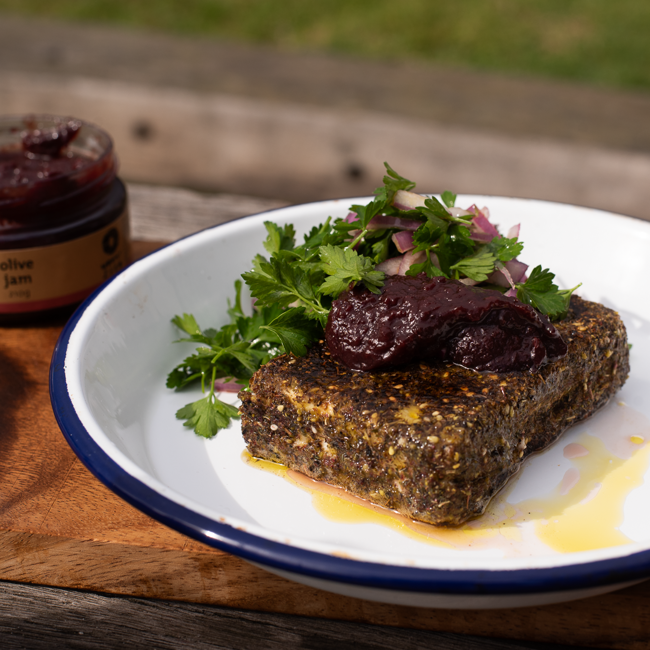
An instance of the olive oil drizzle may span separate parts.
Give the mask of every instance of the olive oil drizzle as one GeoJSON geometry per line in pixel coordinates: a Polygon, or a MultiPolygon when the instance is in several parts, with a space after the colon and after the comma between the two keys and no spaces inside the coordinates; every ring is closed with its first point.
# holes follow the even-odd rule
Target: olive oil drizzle
{"type": "Polygon", "coordinates": [[[448,549],[465,550],[481,550],[500,549],[508,556],[535,555],[541,553],[569,553],[629,544],[634,541],[620,530],[624,517],[624,504],[628,495],[643,484],[645,475],[650,465],[650,420],[620,402],[609,407],[608,413],[586,424],[578,437],[569,443],[558,441],[571,465],[558,483],[550,487],[546,494],[514,503],[508,501],[514,490],[519,477],[515,477],[492,501],[485,514],[457,528],[445,528],[414,521],[396,512],[371,503],[335,486],[315,480],[278,464],[255,458],[244,452],[244,461],[257,468],[274,473],[311,494],[313,506],[323,516],[333,521],[350,524],[374,524],[387,527],[417,541],[448,549]]]}

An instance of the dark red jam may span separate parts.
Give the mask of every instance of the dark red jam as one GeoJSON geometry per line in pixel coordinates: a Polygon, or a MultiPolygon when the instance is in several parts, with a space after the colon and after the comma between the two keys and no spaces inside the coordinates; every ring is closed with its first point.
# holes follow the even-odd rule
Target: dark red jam
{"type": "Polygon", "coordinates": [[[359,284],[334,301],[325,330],[328,347],[334,357],[352,369],[366,371],[399,366],[418,361],[449,361],[475,370],[496,372],[537,370],[543,363],[563,357],[567,352],[567,346],[554,326],[535,309],[497,291],[468,286],[458,281],[440,277],[430,279],[423,274],[416,277],[388,276],[380,294],[374,294],[359,284]]]}
{"type": "MultiPolygon", "coordinates": [[[[103,131],[75,119],[46,116],[29,116],[21,118],[8,117],[0,119],[0,249],[49,244],[42,236],[38,242],[22,240],[31,238],[39,230],[48,231],[79,220],[80,216],[97,210],[116,187],[116,162],[110,138],[103,131]]],[[[54,234],[50,241],[54,241],[58,238],[54,234]]]]}
{"type": "Polygon", "coordinates": [[[117,163],[111,138],[103,130],[74,118],[30,115],[0,117],[0,324],[32,323],[59,313],[67,313],[96,287],[128,263],[129,232],[126,189],[117,175],[117,163]]]}

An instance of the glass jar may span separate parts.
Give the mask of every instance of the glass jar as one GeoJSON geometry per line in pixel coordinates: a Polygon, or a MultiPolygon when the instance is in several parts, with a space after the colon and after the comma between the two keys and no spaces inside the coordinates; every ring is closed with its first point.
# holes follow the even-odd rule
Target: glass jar
{"type": "Polygon", "coordinates": [[[129,223],[126,188],[117,175],[117,163],[111,138],[101,129],[76,119],[51,116],[0,116],[0,324],[39,321],[62,312],[67,313],[104,281],[126,266],[129,260],[129,223]]]}

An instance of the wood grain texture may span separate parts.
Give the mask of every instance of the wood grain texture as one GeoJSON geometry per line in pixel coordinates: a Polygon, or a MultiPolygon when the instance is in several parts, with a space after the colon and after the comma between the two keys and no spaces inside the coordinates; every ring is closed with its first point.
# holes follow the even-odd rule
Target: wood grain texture
{"type": "MultiPolygon", "coordinates": [[[[284,580],[228,554],[203,545],[163,526],[125,503],[96,480],[74,455],[58,428],[51,409],[48,388],[49,361],[63,323],[52,323],[34,327],[1,328],[0,338],[0,580],[105,592],[124,596],[153,598],[342,621],[500,638],[632,650],[650,648],[650,582],[593,599],[552,606],[494,611],[462,611],[425,609],[387,605],[334,595],[284,580]]],[[[74,616],[95,611],[86,596],[69,597],[74,616]]],[[[161,241],[134,242],[134,255],[141,256],[161,245],[161,241]]],[[[393,647],[420,648],[417,635],[410,641],[393,647]]],[[[141,629],[144,648],[152,628],[141,629]]],[[[0,619],[0,632],[12,636],[9,628],[0,619]]],[[[160,641],[155,647],[185,647],[160,641]]],[[[24,603],[16,589],[8,596],[24,603]]],[[[380,645],[354,645],[358,648],[389,647],[380,645]]],[[[293,645],[292,647],[331,647],[324,645],[293,645]]],[[[54,613],[50,622],[54,631],[57,623],[54,613]]],[[[127,606],[119,599],[115,611],[127,606]]],[[[47,603],[49,590],[40,593],[47,603]]],[[[270,643],[254,647],[281,647],[270,643]]],[[[0,607],[9,607],[0,596],[0,607]]],[[[386,640],[395,632],[386,630],[386,640]]],[[[210,647],[245,647],[227,645],[210,647]]]]}
{"type": "MultiPolygon", "coordinates": [[[[54,647],[94,650],[153,647],[160,650],[197,650],[221,648],[236,650],[276,650],[299,649],[324,650],[329,648],[363,650],[430,650],[518,650],[531,647],[541,650],[550,646],[461,635],[383,627],[285,615],[269,614],[227,608],[129,598],[113,598],[95,594],[0,582],[0,643],[3,650],[18,650],[27,647],[33,650],[50,650],[54,647]]],[[[564,646],[552,646],[554,650],[569,649],[564,646]]]]}

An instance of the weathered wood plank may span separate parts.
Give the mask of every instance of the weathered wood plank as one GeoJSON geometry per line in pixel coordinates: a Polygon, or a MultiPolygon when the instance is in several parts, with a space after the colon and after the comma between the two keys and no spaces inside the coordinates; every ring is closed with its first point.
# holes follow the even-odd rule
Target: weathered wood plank
{"type": "Polygon", "coordinates": [[[179,188],[129,184],[128,189],[131,208],[132,238],[139,241],[172,241],[211,226],[243,216],[259,213],[286,205],[285,201],[227,194],[203,194],[179,188]]]}
{"type": "MultiPolygon", "coordinates": [[[[111,598],[97,594],[5,583],[0,583],[0,640],[3,650],[33,649],[46,650],[57,647],[91,650],[123,649],[132,647],[183,650],[222,649],[241,650],[277,650],[341,648],[360,650],[511,650],[530,648],[529,644],[459,635],[365,625],[223,608],[129,598],[111,598]]],[[[537,650],[562,650],[568,646],[535,644],[537,650]]]]}
{"type": "Polygon", "coordinates": [[[209,94],[116,81],[46,75],[17,75],[0,70],[0,104],[6,113],[38,112],[72,114],[101,125],[113,135],[125,178],[142,183],[160,183],[284,198],[297,202],[371,194],[384,173],[382,161],[387,160],[399,173],[416,180],[422,191],[439,192],[448,188],[459,193],[517,196],[561,201],[650,218],[650,160],[643,154],[554,141],[489,133],[478,129],[445,125],[352,108],[343,110],[245,98],[233,95],[209,94]],[[146,139],[133,138],[133,131],[152,134],[146,139]]]}

